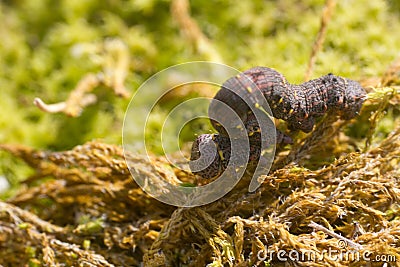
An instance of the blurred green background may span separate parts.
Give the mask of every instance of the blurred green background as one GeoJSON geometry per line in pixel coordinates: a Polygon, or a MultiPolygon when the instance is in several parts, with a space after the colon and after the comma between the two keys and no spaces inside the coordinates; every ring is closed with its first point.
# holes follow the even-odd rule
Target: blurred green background
{"type": "MultiPolygon", "coordinates": [[[[95,90],[99,102],[86,108],[78,118],[72,118],[62,114],[46,114],[32,104],[34,98],[39,97],[50,103],[64,101],[82,77],[88,73],[96,73],[102,70],[95,57],[90,51],[79,56],[73,53],[77,46],[98,44],[109,38],[117,38],[127,45],[130,55],[129,72],[125,84],[131,95],[149,77],[159,71],[174,64],[197,60],[219,60],[242,71],[256,65],[268,66],[279,70],[293,83],[302,82],[313,44],[319,29],[324,1],[316,0],[291,1],[287,0],[269,1],[190,1],[191,15],[209,41],[211,51],[195,45],[182,29],[171,7],[171,1],[161,0],[108,0],[102,1],[88,0],[36,1],[35,0],[0,1],[0,34],[0,143],[23,144],[39,149],[64,150],[94,139],[101,139],[108,143],[120,144],[123,119],[129,100],[116,97],[111,90],[100,87],[95,90]]],[[[371,1],[347,0],[338,2],[328,27],[327,34],[322,50],[318,55],[312,78],[331,72],[354,79],[380,76],[392,61],[400,55],[400,1],[371,1]]],[[[13,186],[17,185],[19,179],[29,173],[29,169],[6,153],[0,152],[0,176],[6,177],[13,186]]]]}

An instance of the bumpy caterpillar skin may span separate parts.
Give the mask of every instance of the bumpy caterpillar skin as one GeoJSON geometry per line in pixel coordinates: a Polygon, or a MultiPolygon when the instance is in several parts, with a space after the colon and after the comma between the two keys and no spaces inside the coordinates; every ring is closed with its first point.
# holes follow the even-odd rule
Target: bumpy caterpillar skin
{"type": "MultiPolygon", "coordinates": [[[[316,118],[320,117],[326,113],[332,111],[346,120],[353,118],[357,115],[364,101],[366,93],[359,83],[355,81],[330,74],[321,77],[298,85],[293,85],[289,83],[283,75],[272,69],[265,67],[255,67],[244,72],[240,75],[231,78],[226,81],[216,95],[210,105],[209,110],[210,116],[219,117],[224,120],[219,114],[218,100],[226,104],[236,111],[240,118],[245,122],[249,109],[247,103],[258,104],[265,107],[265,103],[259,103],[253,96],[255,90],[260,90],[267,102],[275,118],[286,120],[291,130],[301,130],[305,132],[310,132],[313,128],[316,118]]],[[[225,131],[214,121],[212,121],[214,127],[220,133],[225,131]]]]}
{"type": "MultiPolygon", "coordinates": [[[[197,174],[203,178],[208,179],[215,178],[221,175],[222,173],[227,167],[231,158],[231,140],[228,136],[219,134],[202,134],[193,143],[191,152],[190,165],[193,173],[197,174]],[[194,163],[194,161],[199,159],[202,161],[194,163]],[[219,153],[215,153],[216,150],[219,153]]],[[[246,130],[249,136],[249,156],[248,163],[258,162],[261,154],[261,135],[257,121],[254,115],[248,115],[245,124],[246,130]]],[[[288,144],[293,142],[291,138],[276,130],[276,144],[288,144]]],[[[237,151],[237,155],[247,155],[247,151],[237,151]]],[[[233,141],[238,142],[243,141],[239,139],[233,139],[233,141]]],[[[244,159],[240,162],[246,162],[248,159],[244,159]]]]}
{"type": "MultiPolygon", "coordinates": [[[[270,108],[274,117],[286,121],[290,130],[300,130],[304,132],[310,132],[315,124],[315,119],[322,116],[328,112],[339,115],[343,119],[348,120],[357,116],[366,97],[366,92],[358,82],[331,74],[297,85],[290,84],[283,75],[272,69],[265,67],[255,67],[227,80],[210,103],[209,116],[217,120],[211,120],[213,127],[218,131],[220,135],[200,135],[192,147],[191,160],[197,160],[201,155],[199,148],[205,140],[212,140],[218,151],[211,165],[203,170],[193,172],[204,178],[218,177],[226,167],[230,157],[225,157],[222,161],[220,155],[230,156],[230,141],[226,131],[222,125],[226,127],[233,120],[232,116],[221,111],[221,102],[233,109],[243,122],[249,137],[250,147],[250,155],[249,162],[258,161],[261,150],[261,137],[257,120],[247,103],[259,107],[263,107],[268,111],[267,104],[270,108]],[[260,97],[261,93],[264,98],[260,97]]],[[[277,130],[277,143],[291,143],[291,139],[277,130]]]]}

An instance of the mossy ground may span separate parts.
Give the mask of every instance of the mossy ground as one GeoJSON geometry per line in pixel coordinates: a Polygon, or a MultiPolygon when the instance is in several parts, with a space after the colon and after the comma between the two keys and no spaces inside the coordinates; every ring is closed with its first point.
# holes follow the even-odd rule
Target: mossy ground
{"type": "MultiPolygon", "coordinates": [[[[126,45],[130,56],[125,85],[132,95],[140,84],[156,72],[172,65],[194,60],[216,60],[242,70],[258,65],[273,67],[281,72],[293,83],[303,81],[313,44],[319,30],[324,1],[195,1],[190,3],[191,15],[185,13],[185,1],[43,1],[8,1],[0,3],[0,15],[2,39],[0,43],[0,129],[0,173],[12,183],[12,190],[3,193],[4,202],[0,202],[0,264],[4,266],[136,266],[143,262],[150,266],[252,266],[284,265],[276,257],[269,260],[258,260],[257,253],[264,250],[313,251],[319,256],[329,249],[372,252],[371,258],[377,255],[394,255],[397,261],[387,264],[398,267],[400,260],[400,208],[400,173],[399,83],[400,5],[397,1],[342,1],[337,3],[327,27],[324,43],[317,54],[312,78],[330,72],[360,81],[367,88],[369,97],[360,115],[354,120],[345,123],[332,116],[323,119],[311,135],[296,133],[294,145],[282,148],[276,159],[273,170],[254,194],[247,193],[246,179],[225,197],[207,206],[190,209],[176,208],[162,204],[144,193],[131,179],[120,147],[123,118],[129,99],[117,98],[105,84],[94,89],[98,102],[83,109],[79,117],[45,113],[32,104],[36,96],[50,103],[63,101],[86,74],[104,72],[104,54],[98,50],[109,39],[120,40],[126,45]],[[351,240],[357,246],[342,248],[336,238],[309,225],[312,221],[351,240]]],[[[288,262],[293,266],[366,266],[366,261],[324,259],[316,262],[288,262]]],[[[196,183],[194,176],[174,169],[173,176],[161,157],[155,156],[156,161],[163,177],[196,183]]],[[[157,111],[161,117],[182,95],[171,95],[168,103],[162,103],[157,111]]],[[[130,160],[145,169],[140,155],[131,155],[130,160]]],[[[194,140],[194,132],[186,131],[183,140],[194,140]]],[[[152,121],[153,132],[159,130],[163,124],[152,121]]],[[[210,126],[203,121],[197,126],[204,132],[210,126]]],[[[160,147],[153,147],[155,155],[160,152],[160,147]]],[[[193,92],[209,96],[211,92],[193,92]]]]}

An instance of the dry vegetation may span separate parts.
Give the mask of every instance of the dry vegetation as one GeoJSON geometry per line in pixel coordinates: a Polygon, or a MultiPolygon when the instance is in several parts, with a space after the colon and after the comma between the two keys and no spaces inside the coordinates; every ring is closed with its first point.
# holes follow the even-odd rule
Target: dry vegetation
{"type": "MultiPolygon", "coordinates": [[[[239,266],[280,264],[276,256],[262,261],[257,256],[259,251],[293,250],[312,253],[318,258],[327,250],[368,252],[371,259],[378,255],[392,255],[400,260],[400,182],[399,178],[400,150],[400,130],[399,126],[377,145],[366,147],[364,152],[345,153],[338,159],[326,166],[321,166],[314,171],[300,167],[299,162],[309,163],[316,146],[341,147],[345,151],[352,140],[340,138],[343,122],[332,124],[322,121],[316,130],[299,143],[289,154],[295,163],[277,161],[272,172],[266,177],[261,187],[254,193],[249,193],[245,177],[227,196],[209,205],[195,208],[175,208],[161,203],[147,195],[135,184],[129,173],[121,147],[95,142],[91,142],[65,152],[49,152],[37,151],[21,146],[2,145],[1,148],[22,159],[35,170],[35,174],[25,181],[25,186],[16,196],[1,204],[0,223],[1,257],[4,265],[20,265],[28,262],[35,267],[44,264],[52,266],[62,263],[85,266],[131,266],[144,262],[146,266],[204,266],[211,263],[211,266],[239,266]]],[[[369,117],[372,125],[376,124],[373,120],[381,116],[376,113],[364,113],[371,108],[381,113],[399,104],[399,95],[387,88],[395,88],[397,80],[392,77],[391,82],[371,93],[360,117],[369,117]]],[[[325,257],[322,261],[288,262],[295,266],[364,266],[368,262],[349,259],[334,260],[325,257]]],[[[144,172],[154,167],[145,165],[140,155],[132,155],[126,158],[144,172]]],[[[153,160],[161,172],[148,174],[170,177],[167,170],[163,173],[164,163],[161,158],[153,160]]],[[[194,180],[191,176],[176,170],[176,176],[182,180],[194,180]]],[[[399,70],[395,64],[387,73],[396,73],[398,79],[399,70]]],[[[399,261],[388,263],[395,267],[399,261]]],[[[384,76],[382,82],[389,78],[384,76]]]]}
{"type": "MultiPolygon", "coordinates": [[[[159,176],[174,183],[178,180],[196,184],[196,178],[192,175],[166,165],[165,158],[154,156],[153,160],[158,172],[143,159],[143,155],[129,154],[125,159],[121,146],[92,141],[62,152],[35,149],[22,145],[0,144],[0,150],[22,160],[33,170],[33,174],[26,178],[16,194],[4,201],[0,201],[0,266],[138,266],[143,263],[147,266],[245,266],[400,266],[400,126],[398,117],[400,76],[400,60],[396,60],[382,75],[359,81],[368,89],[368,98],[359,117],[350,122],[340,121],[332,114],[322,119],[311,134],[293,133],[296,143],[280,149],[270,173],[266,175],[261,187],[253,193],[248,192],[248,173],[228,195],[208,205],[194,208],[178,208],[161,203],[142,191],[131,177],[126,163],[149,176],[159,176]],[[302,252],[322,260],[289,260],[283,263],[277,255],[263,259],[261,252],[275,252],[281,250],[302,252]],[[351,253],[368,256],[371,260],[384,256],[391,261],[385,263],[354,259],[351,253]],[[327,257],[327,251],[337,251],[332,254],[351,255],[340,259],[327,257]],[[358,136],[356,128],[367,128],[365,136],[358,136]]],[[[102,65],[103,76],[80,75],[81,82],[94,77],[94,82],[75,89],[79,97],[73,94],[55,110],[77,117],[89,103],[81,103],[85,95],[89,97],[97,85],[113,88],[117,95],[127,95],[124,85],[129,63],[111,60],[118,70],[112,74],[102,65]]],[[[220,61],[222,57],[191,16],[188,1],[174,0],[170,11],[184,36],[197,52],[206,58],[220,61]]],[[[320,29],[314,44],[305,76],[310,77],[322,48],[336,3],[328,0],[322,13],[320,29]]],[[[36,104],[46,112],[54,112],[43,102],[36,104]]]]}

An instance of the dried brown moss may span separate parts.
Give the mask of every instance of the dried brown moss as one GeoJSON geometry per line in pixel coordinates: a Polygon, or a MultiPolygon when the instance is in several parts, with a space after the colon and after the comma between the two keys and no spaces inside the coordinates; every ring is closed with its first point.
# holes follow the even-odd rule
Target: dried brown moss
{"type": "MultiPolygon", "coordinates": [[[[1,148],[26,161],[37,172],[25,181],[25,186],[17,195],[5,202],[0,202],[0,257],[4,266],[55,264],[105,266],[134,266],[144,262],[146,266],[176,266],[180,265],[197,266],[246,266],[285,265],[275,256],[264,260],[256,255],[261,251],[295,250],[321,257],[329,250],[371,252],[370,258],[380,255],[392,255],[400,260],[400,170],[400,128],[399,124],[384,140],[366,146],[363,152],[351,151],[349,143],[353,142],[351,138],[343,138],[344,121],[333,122],[332,117],[328,117],[320,123],[314,132],[304,137],[299,136],[298,142],[290,151],[283,149],[275,162],[274,171],[267,175],[261,187],[254,193],[248,193],[248,177],[246,177],[224,198],[205,206],[193,208],[176,208],[161,203],[144,193],[134,182],[130,175],[120,147],[96,142],[91,142],[64,152],[49,152],[37,151],[21,146],[2,145],[1,148]],[[316,163],[314,156],[322,154],[321,146],[338,147],[333,153],[338,159],[323,165],[314,165],[315,171],[301,166],[316,163]],[[343,247],[342,240],[351,240],[343,247]]],[[[392,89],[378,89],[370,97],[358,119],[368,118],[375,133],[376,123],[388,109],[398,107],[398,97],[392,89]]],[[[153,158],[154,166],[148,166],[140,155],[130,155],[127,159],[150,177],[156,174],[175,184],[179,179],[194,182],[194,177],[177,170],[173,174],[162,158],[153,158]]],[[[292,266],[362,266],[368,263],[345,258],[339,259],[326,258],[318,261],[288,261],[292,266]]],[[[391,261],[390,265],[395,266],[399,263],[391,261]]]]}

